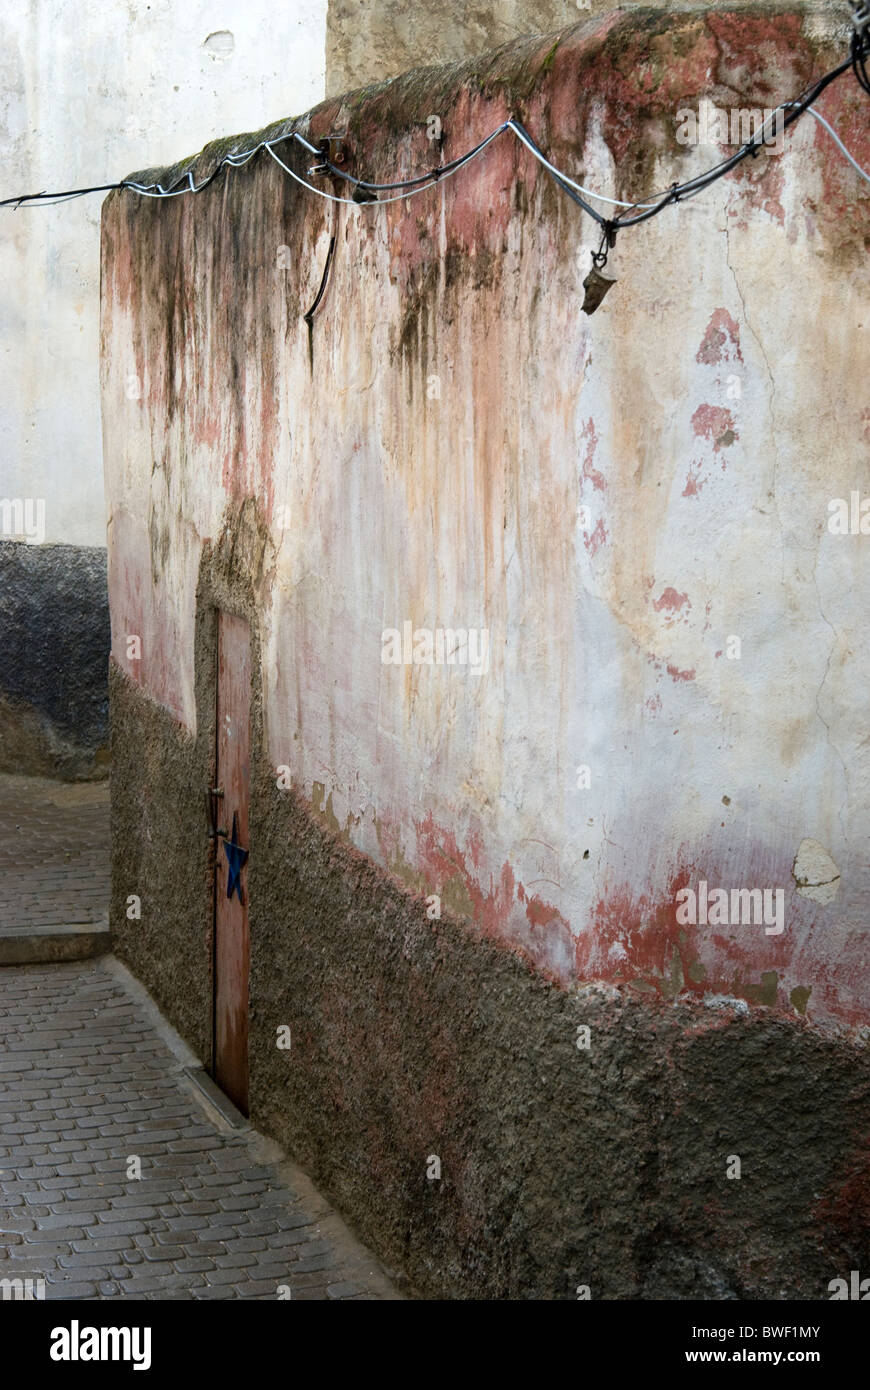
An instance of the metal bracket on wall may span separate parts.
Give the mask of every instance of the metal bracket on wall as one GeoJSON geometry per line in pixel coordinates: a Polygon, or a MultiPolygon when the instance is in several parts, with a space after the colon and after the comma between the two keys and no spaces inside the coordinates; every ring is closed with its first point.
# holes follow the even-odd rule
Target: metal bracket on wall
{"type": "Polygon", "coordinates": [[[325,162],[310,166],[309,173],[331,173],[329,165],[342,166],[347,162],[347,152],[343,143],[347,136],[347,131],[325,137],[319,143],[319,152],[325,162]]]}

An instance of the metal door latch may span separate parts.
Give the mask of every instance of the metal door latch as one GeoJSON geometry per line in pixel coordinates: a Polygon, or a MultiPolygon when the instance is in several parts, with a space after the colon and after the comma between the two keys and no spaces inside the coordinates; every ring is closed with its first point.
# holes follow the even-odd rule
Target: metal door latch
{"type": "Polygon", "coordinates": [[[212,787],[206,791],[206,798],[207,814],[210,828],[208,834],[209,839],[214,840],[220,837],[226,837],[226,830],[218,826],[218,815],[217,800],[224,797],[223,787],[212,787]]]}

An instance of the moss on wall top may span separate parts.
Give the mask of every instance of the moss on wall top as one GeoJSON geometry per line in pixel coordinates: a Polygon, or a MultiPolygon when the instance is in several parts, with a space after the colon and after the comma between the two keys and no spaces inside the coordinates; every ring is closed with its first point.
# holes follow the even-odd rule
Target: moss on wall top
{"type": "MultiPolygon", "coordinates": [[[[616,73],[623,77],[626,105],[673,110],[674,101],[710,89],[710,71],[692,60],[707,45],[714,69],[721,67],[721,77],[711,79],[740,97],[768,103],[769,91],[739,84],[739,68],[729,68],[727,51],[751,31],[753,48],[764,44],[802,51],[808,80],[830,60],[831,41],[839,23],[830,7],[770,3],[727,9],[668,10],[631,7],[588,18],[554,34],[525,36],[470,59],[414,69],[393,79],[373,83],[322,102],[302,115],[277,120],[257,131],[222,137],[173,165],[152,167],[130,174],[126,180],[172,188],[192,174],[196,184],[215,175],[229,155],[243,153],[263,143],[285,139],[297,131],[313,142],[339,130],[367,146],[367,174],[385,178],[395,157],[392,139],[427,121],[431,113],[446,113],[463,97],[499,98],[506,109],[517,115],[544,84],[563,80],[569,70],[591,90],[601,81],[605,97],[616,73]]],[[[790,93],[780,92],[774,100],[785,99],[790,93]]]]}

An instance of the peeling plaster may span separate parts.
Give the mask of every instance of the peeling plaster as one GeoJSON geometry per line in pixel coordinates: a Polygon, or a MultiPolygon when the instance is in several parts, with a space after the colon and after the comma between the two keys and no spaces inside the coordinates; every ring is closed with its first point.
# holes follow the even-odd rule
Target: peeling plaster
{"type": "MultiPolygon", "coordinates": [[[[506,138],[469,170],[409,203],[342,210],[329,290],[309,334],[302,317],[317,293],[329,216],[263,158],[219,178],[196,201],[146,207],[113,193],[103,207],[104,414],[112,514],[110,577],[114,661],[189,730],[195,729],[193,638],[200,553],[246,500],[255,499],[270,539],[256,570],[268,756],[336,835],[420,892],[442,893],[468,924],[562,986],[603,978],[663,997],[731,995],[793,1015],[798,998],[815,1024],[860,1026],[870,1005],[864,945],[870,900],[870,771],[863,714],[870,671],[857,595],[866,591],[868,552],[824,529],[829,496],[848,493],[863,421],[866,356],[855,350],[868,297],[867,196],[852,178],[848,220],[818,200],[832,156],[805,122],[778,158],[772,184],[760,162],[617,241],[618,285],[592,321],[578,312],[589,223],[506,138]],[[775,939],[754,928],[676,930],[674,892],[692,881],[786,890],[787,930],[775,939]],[[449,668],[381,665],[381,631],[407,620],[426,627],[487,627],[492,658],[485,680],[449,668]],[[835,908],[815,895],[833,884],[792,878],[808,806],[841,880],[835,908]],[[138,362],[147,387],[140,401],[123,395],[128,361],[138,362]],[[124,635],[143,633],[143,661],[126,659],[124,635]],[[591,785],[577,788],[577,765],[591,767],[591,785]],[[275,267],[280,246],[294,248],[289,267],[275,267]],[[740,659],[725,655],[730,635],[741,637],[740,659]]],[[[685,178],[699,156],[673,144],[673,111],[685,102],[777,84],[784,97],[837,60],[837,44],[802,32],[800,16],[741,13],[611,15],[550,38],[525,39],[484,60],[419,72],[324,105],[294,123],[315,139],[347,119],[356,168],[376,179],[430,159],[424,116],[449,107],[443,154],[449,160],[518,109],[556,161],[622,197],[685,178]]],[[[825,96],[828,117],[848,123],[853,101],[846,78],[825,96]]],[[[236,139],[208,148],[192,166],[201,177],[236,139]]]]}
{"type": "Polygon", "coordinates": [[[816,840],[805,838],[801,843],[796,854],[792,872],[798,894],[803,897],[822,904],[828,904],[835,899],[840,887],[840,875],[839,870],[827,850],[816,840]]]}

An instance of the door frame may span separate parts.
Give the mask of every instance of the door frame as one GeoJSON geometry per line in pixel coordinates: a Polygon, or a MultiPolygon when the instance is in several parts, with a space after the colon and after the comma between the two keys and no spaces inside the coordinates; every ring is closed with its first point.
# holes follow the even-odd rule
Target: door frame
{"type": "MultiPolygon", "coordinates": [[[[255,630],[249,614],[238,612],[235,606],[215,602],[210,606],[214,641],[211,692],[212,730],[209,791],[221,785],[218,780],[222,775],[220,753],[221,725],[221,626],[224,617],[245,623],[248,635],[247,743],[248,764],[247,783],[244,789],[247,800],[247,846],[250,851],[251,770],[254,754],[255,733],[253,711],[253,688],[256,657],[255,646],[255,630]]],[[[219,896],[221,853],[226,834],[230,834],[232,810],[227,797],[217,800],[213,825],[224,831],[225,835],[213,834],[210,870],[211,898],[211,938],[209,956],[211,975],[211,1013],[209,1074],[220,1088],[224,1090],[218,1075],[219,1053],[218,1043],[220,974],[219,969],[219,896]]],[[[247,930],[247,965],[245,981],[245,1011],[244,1104],[237,1097],[227,1096],[243,1114],[248,1115],[250,1091],[250,967],[251,945],[250,902],[246,880],[244,887],[247,930]]]]}

